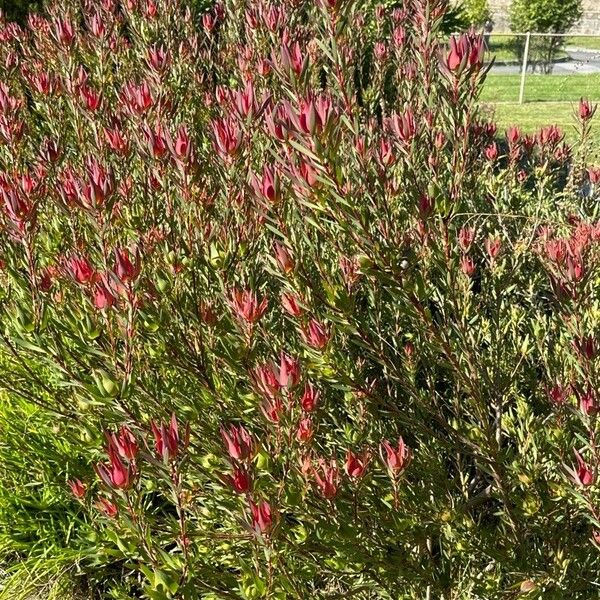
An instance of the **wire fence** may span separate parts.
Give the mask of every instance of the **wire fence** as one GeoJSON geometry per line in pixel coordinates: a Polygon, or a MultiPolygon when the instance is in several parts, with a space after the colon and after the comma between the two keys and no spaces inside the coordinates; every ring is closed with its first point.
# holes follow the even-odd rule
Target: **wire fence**
{"type": "Polygon", "coordinates": [[[517,102],[521,105],[527,101],[572,102],[583,96],[589,97],[594,100],[600,100],[600,35],[587,35],[557,34],[528,32],[526,33],[485,33],[486,50],[486,61],[494,61],[484,95],[486,100],[496,102],[517,102]]]}

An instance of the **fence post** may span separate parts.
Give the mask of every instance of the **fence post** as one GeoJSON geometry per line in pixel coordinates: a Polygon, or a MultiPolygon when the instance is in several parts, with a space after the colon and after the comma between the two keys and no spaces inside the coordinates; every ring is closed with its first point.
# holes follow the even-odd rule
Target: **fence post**
{"type": "Polygon", "coordinates": [[[522,66],[521,79],[519,100],[519,104],[523,104],[524,100],[525,84],[528,61],[529,50],[530,46],[531,32],[527,32],[526,36],[526,40],[522,66]]]}

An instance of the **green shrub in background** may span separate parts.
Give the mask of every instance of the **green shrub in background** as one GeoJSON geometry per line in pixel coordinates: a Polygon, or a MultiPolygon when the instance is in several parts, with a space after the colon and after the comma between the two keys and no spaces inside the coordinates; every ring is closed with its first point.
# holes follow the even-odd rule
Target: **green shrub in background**
{"type": "Polygon", "coordinates": [[[41,4],[41,0],[0,0],[0,9],[7,20],[23,23],[25,20],[29,11],[35,10],[39,10],[41,4]]]}
{"type": "Polygon", "coordinates": [[[463,0],[461,7],[464,18],[470,26],[481,27],[491,18],[491,14],[489,6],[488,0],[463,0]]]}
{"type": "MultiPolygon", "coordinates": [[[[513,0],[510,9],[510,22],[512,31],[523,33],[527,32],[548,33],[566,33],[575,25],[582,15],[582,0],[513,0]]],[[[539,69],[545,73],[550,73],[553,68],[553,64],[558,54],[565,44],[565,37],[535,37],[531,39],[530,48],[531,65],[534,70],[539,69]]],[[[524,37],[520,36],[515,39],[517,54],[522,58],[525,44],[524,37]]]]}

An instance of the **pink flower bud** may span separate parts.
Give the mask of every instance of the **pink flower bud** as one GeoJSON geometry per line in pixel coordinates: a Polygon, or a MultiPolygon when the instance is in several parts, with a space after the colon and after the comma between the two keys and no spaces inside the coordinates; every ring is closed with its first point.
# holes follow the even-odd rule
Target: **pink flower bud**
{"type": "Polygon", "coordinates": [[[164,72],[169,66],[171,61],[169,52],[165,48],[163,45],[155,44],[149,48],[146,61],[149,67],[154,71],[158,73],[164,72]]]}
{"type": "Polygon", "coordinates": [[[496,237],[491,237],[491,236],[486,239],[485,243],[485,247],[489,257],[492,261],[496,259],[500,252],[502,244],[500,238],[496,237]]]}
{"type": "Polygon", "coordinates": [[[39,155],[41,160],[48,163],[53,163],[57,162],[60,156],[60,150],[57,142],[51,139],[47,138],[43,142],[40,148],[39,155]]]}
{"type": "Polygon", "coordinates": [[[580,101],[578,109],[579,118],[584,122],[589,120],[593,118],[597,109],[597,105],[592,104],[589,100],[582,99],[580,101]]]}
{"type": "Polygon", "coordinates": [[[303,312],[299,304],[298,299],[294,295],[289,293],[283,292],[281,295],[281,305],[284,310],[292,317],[296,317],[300,316],[303,312]]]}
{"type": "Polygon", "coordinates": [[[145,16],[149,19],[153,19],[157,16],[158,12],[158,8],[154,0],[147,0],[144,8],[144,12],[145,16]]]}
{"type": "Polygon", "coordinates": [[[85,179],[79,182],[77,201],[79,205],[88,210],[94,210],[102,206],[107,199],[111,196],[114,191],[114,179],[112,170],[99,163],[97,159],[91,156],[86,159],[85,170],[85,179]]]}
{"type": "Polygon", "coordinates": [[[233,489],[237,494],[244,494],[250,491],[251,487],[251,481],[249,473],[244,467],[238,466],[233,468],[233,474],[222,476],[223,481],[233,489]]]}
{"type": "Polygon", "coordinates": [[[463,252],[467,253],[470,249],[474,240],[475,234],[475,229],[467,227],[462,227],[459,232],[458,237],[459,246],[463,252]]]}
{"type": "Polygon", "coordinates": [[[591,184],[595,185],[596,184],[600,182],[600,167],[592,167],[588,168],[588,176],[591,184]]]}
{"type": "Polygon", "coordinates": [[[222,159],[229,160],[237,155],[241,145],[242,139],[242,132],[238,124],[232,117],[216,120],[212,124],[213,137],[215,150],[222,159]]]}
{"type": "Polygon", "coordinates": [[[393,30],[392,37],[393,42],[396,49],[400,49],[404,47],[406,43],[407,35],[406,30],[403,26],[398,26],[393,30]]]}
{"type": "Polygon", "coordinates": [[[74,39],[75,35],[72,23],[66,19],[57,19],[54,24],[54,31],[56,40],[63,46],[70,46],[74,39]]]}
{"type": "Polygon", "coordinates": [[[102,99],[102,94],[98,92],[88,85],[85,84],[79,88],[79,94],[81,99],[85,106],[90,112],[94,112],[99,109],[102,99]]]}
{"type": "Polygon", "coordinates": [[[280,357],[279,382],[279,386],[289,388],[294,387],[298,383],[300,376],[300,364],[298,360],[289,356],[282,351],[280,357]]]}
{"type": "Polygon", "coordinates": [[[446,65],[450,71],[456,71],[460,67],[462,60],[462,53],[460,52],[460,48],[456,39],[453,35],[450,39],[450,48],[448,54],[446,58],[446,65]]]}
{"type": "Polygon", "coordinates": [[[119,124],[117,124],[112,128],[107,128],[104,130],[104,134],[106,141],[111,149],[117,154],[121,156],[126,156],[129,152],[129,143],[124,133],[119,124]]]}
{"type": "Polygon", "coordinates": [[[300,402],[302,409],[306,412],[310,412],[314,411],[317,407],[320,399],[321,392],[317,389],[308,381],[305,386],[304,392],[301,398],[300,402]]]}
{"type": "Polygon", "coordinates": [[[144,135],[146,142],[146,146],[148,154],[155,159],[159,160],[163,158],[167,152],[167,142],[165,137],[163,134],[163,128],[158,124],[153,131],[147,124],[143,130],[144,135]]]}
{"type": "Polygon", "coordinates": [[[278,61],[274,57],[274,62],[278,62],[284,71],[292,73],[297,77],[301,75],[308,63],[308,57],[304,58],[301,51],[299,43],[297,42],[289,46],[285,43],[282,44],[281,51],[280,60],[278,61]]]}
{"type": "Polygon", "coordinates": [[[246,23],[249,29],[253,30],[257,29],[258,25],[259,12],[256,8],[252,7],[246,9],[245,13],[245,17],[246,23]]]}
{"type": "Polygon", "coordinates": [[[448,70],[459,74],[467,67],[477,72],[483,64],[485,49],[482,36],[471,32],[460,35],[457,39],[454,35],[450,39],[450,48],[445,60],[445,63],[448,70]]]}
{"type": "Polygon", "coordinates": [[[587,463],[583,459],[580,453],[574,449],[574,453],[576,458],[577,464],[575,468],[570,470],[573,479],[575,483],[582,487],[588,487],[594,484],[595,480],[595,474],[587,463]]]}
{"type": "Polygon", "coordinates": [[[371,458],[370,453],[367,449],[360,455],[355,455],[351,450],[347,450],[344,466],[344,471],[349,478],[356,480],[361,479],[364,475],[371,458]]]}
{"type": "Polygon", "coordinates": [[[560,406],[565,403],[566,399],[570,392],[570,387],[562,385],[558,383],[548,390],[548,396],[550,400],[554,406],[560,406]]]}
{"type": "Polygon", "coordinates": [[[78,479],[74,479],[76,480],[69,481],[68,484],[70,488],[73,495],[78,499],[80,499],[84,497],[86,493],[86,486],[78,479]]]}
{"type": "Polygon", "coordinates": [[[378,159],[382,166],[387,167],[391,167],[394,163],[396,159],[393,150],[393,146],[389,140],[385,139],[381,139],[378,150],[378,159]]]}
{"type": "Polygon", "coordinates": [[[498,147],[496,143],[495,142],[490,145],[486,147],[485,152],[486,159],[491,162],[495,162],[497,160],[499,153],[498,147]]]}
{"type": "Polygon", "coordinates": [[[299,423],[296,433],[296,440],[301,443],[306,443],[310,442],[314,434],[314,430],[312,421],[310,417],[307,417],[302,419],[299,423]]]}
{"type": "Polygon", "coordinates": [[[268,305],[268,300],[265,298],[259,302],[255,293],[250,290],[241,291],[236,289],[230,294],[229,305],[233,312],[235,317],[240,321],[249,324],[255,324],[264,314],[268,305]]]}
{"type": "Polygon", "coordinates": [[[255,445],[252,437],[246,429],[242,425],[238,426],[232,425],[228,430],[222,427],[220,433],[229,455],[233,459],[237,461],[246,461],[252,459],[255,452],[255,445]]]}
{"type": "Polygon", "coordinates": [[[412,459],[412,454],[409,448],[405,444],[401,436],[398,441],[398,445],[396,449],[386,440],[381,441],[380,451],[382,458],[390,473],[394,477],[396,477],[402,473],[408,466],[412,459]]]}
{"type": "Polygon", "coordinates": [[[101,13],[97,12],[90,18],[88,26],[91,32],[95,37],[100,38],[104,38],[106,31],[106,29],[101,13]]]}
{"type": "Polygon", "coordinates": [[[118,513],[118,507],[111,501],[104,497],[100,497],[96,502],[96,506],[103,514],[109,518],[115,518],[118,513]]]}
{"type": "Polygon", "coordinates": [[[65,269],[75,282],[83,285],[87,285],[95,282],[98,276],[89,261],[85,256],[79,255],[75,255],[66,260],[65,269]]]}
{"type": "Polygon", "coordinates": [[[176,159],[187,161],[190,157],[191,153],[191,141],[188,129],[185,125],[182,125],[178,128],[176,137],[173,146],[173,153],[176,159]]]}
{"type": "Polygon", "coordinates": [[[275,372],[272,363],[268,363],[257,367],[251,372],[252,381],[260,393],[267,399],[271,399],[279,394],[281,386],[279,377],[275,372]]]}
{"type": "Polygon", "coordinates": [[[100,280],[96,282],[94,291],[93,292],[93,304],[97,309],[102,310],[112,307],[116,302],[117,299],[113,293],[107,278],[105,275],[102,275],[100,280]]]}
{"type": "Polygon", "coordinates": [[[99,477],[108,487],[118,489],[126,489],[130,487],[135,472],[132,465],[125,465],[122,461],[117,452],[113,447],[109,446],[108,450],[109,464],[99,463],[94,467],[99,477]]]}
{"type": "Polygon", "coordinates": [[[460,260],[460,267],[462,272],[468,277],[472,277],[474,274],[476,269],[475,264],[472,258],[468,256],[462,256],[460,260]]]}
{"type": "Polygon", "coordinates": [[[278,242],[274,242],[275,257],[282,271],[287,274],[293,271],[295,264],[293,259],[290,253],[286,247],[282,244],[278,242]]]}
{"type": "Polygon", "coordinates": [[[185,429],[183,439],[181,439],[177,420],[175,413],[173,413],[168,424],[151,422],[151,428],[154,436],[156,453],[159,458],[167,462],[175,460],[179,454],[181,449],[186,449],[189,444],[190,429],[188,424],[185,429]]]}
{"type": "Polygon", "coordinates": [[[560,143],[563,140],[564,136],[563,132],[557,126],[553,125],[541,129],[538,135],[538,139],[541,146],[548,146],[553,147],[560,143]]]}
{"type": "Polygon", "coordinates": [[[254,88],[252,82],[248,80],[243,90],[237,90],[232,93],[233,104],[239,116],[244,119],[251,118],[257,109],[254,92],[254,88]]]}
{"type": "Polygon", "coordinates": [[[281,198],[281,183],[278,169],[272,166],[265,164],[263,168],[262,178],[258,178],[256,175],[252,175],[251,180],[251,184],[255,192],[258,197],[266,200],[271,204],[276,204],[281,198]]]}
{"type": "Polygon", "coordinates": [[[138,443],[134,435],[126,425],[122,425],[118,432],[105,432],[105,436],[107,440],[110,449],[116,452],[121,457],[129,461],[134,461],[137,456],[139,448],[138,443]]]}
{"type": "Polygon", "coordinates": [[[261,501],[257,504],[250,500],[250,506],[252,521],[252,526],[255,531],[261,535],[265,535],[269,533],[273,525],[273,521],[271,507],[269,503],[265,501],[261,501]]]}
{"type": "Polygon", "coordinates": [[[567,256],[567,246],[564,240],[557,239],[559,240],[549,240],[545,243],[544,248],[545,253],[547,258],[558,266],[563,265],[567,256]]]}
{"type": "Polygon", "coordinates": [[[125,84],[121,91],[120,98],[121,103],[126,112],[132,115],[144,115],[152,106],[154,101],[152,95],[148,82],[145,81],[138,85],[132,82],[125,84]]]}
{"type": "Polygon", "coordinates": [[[279,397],[274,397],[264,401],[261,405],[261,410],[266,419],[270,422],[276,425],[280,423],[283,413],[284,409],[283,403],[279,397]]]}
{"type": "Polygon", "coordinates": [[[308,324],[308,326],[303,327],[301,331],[302,338],[308,345],[316,349],[323,350],[327,345],[329,341],[329,335],[323,325],[315,319],[311,319],[308,324]]]}
{"type": "Polygon", "coordinates": [[[506,138],[510,146],[514,146],[514,145],[518,144],[522,137],[522,134],[518,127],[509,127],[506,132],[506,138]]]}
{"type": "Polygon", "coordinates": [[[141,269],[141,263],[139,254],[139,250],[136,250],[133,260],[130,252],[127,248],[115,249],[115,273],[121,283],[126,283],[135,280],[139,276],[141,269]]]}
{"type": "Polygon", "coordinates": [[[312,473],[318,488],[322,496],[327,499],[332,499],[338,494],[339,472],[335,460],[333,459],[327,462],[323,459],[318,459],[318,467],[312,469],[312,473]]]}
{"type": "Polygon", "coordinates": [[[566,267],[567,265],[566,273],[567,279],[572,282],[577,282],[582,280],[585,274],[585,269],[581,257],[568,255],[566,258],[566,267]]]}
{"type": "Polygon", "coordinates": [[[388,54],[388,50],[385,42],[379,41],[375,43],[374,50],[374,54],[377,61],[382,62],[386,59],[388,54]]]}
{"type": "Polygon", "coordinates": [[[582,413],[587,416],[595,416],[598,412],[599,408],[594,389],[590,385],[587,389],[583,390],[576,388],[575,391],[579,401],[579,406],[582,413]]]}

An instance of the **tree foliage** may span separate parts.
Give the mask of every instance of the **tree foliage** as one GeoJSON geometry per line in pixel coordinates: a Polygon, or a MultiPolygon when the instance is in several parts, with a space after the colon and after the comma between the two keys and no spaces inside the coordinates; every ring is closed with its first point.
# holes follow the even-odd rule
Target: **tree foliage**
{"type": "Polygon", "coordinates": [[[491,17],[491,13],[488,0],[464,0],[462,3],[462,11],[465,19],[470,26],[479,27],[483,26],[491,17]]]}
{"type": "MultiPolygon", "coordinates": [[[[510,19],[511,29],[515,32],[523,33],[527,32],[540,33],[566,33],[578,22],[582,15],[582,0],[513,0],[510,9],[510,19]]],[[[565,37],[533,37],[530,44],[531,64],[534,70],[538,67],[546,73],[551,72],[558,53],[564,48],[565,37]]],[[[516,39],[516,46],[519,56],[523,55],[525,43],[523,36],[516,39]]]]}

